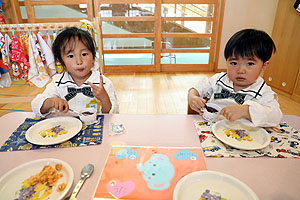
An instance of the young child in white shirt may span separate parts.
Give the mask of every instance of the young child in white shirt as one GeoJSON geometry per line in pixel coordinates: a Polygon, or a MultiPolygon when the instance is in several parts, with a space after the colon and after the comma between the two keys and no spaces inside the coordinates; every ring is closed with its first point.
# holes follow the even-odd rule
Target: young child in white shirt
{"type": "Polygon", "coordinates": [[[224,54],[227,65],[227,73],[220,73],[216,74],[210,78],[204,78],[200,83],[189,90],[188,97],[188,102],[192,110],[201,114],[202,110],[206,103],[211,102],[217,104],[221,109],[220,114],[230,121],[234,121],[243,118],[249,120],[256,126],[261,126],[266,127],[275,126],[279,124],[282,118],[282,113],[277,99],[277,95],[264,81],[260,76],[264,71],[268,65],[272,54],[276,52],[275,44],[269,35],[263,31],[252,29],[245,29],[236,33],[230,38],[225,47],[224,54]]]}
{"type": "Polygon", "coordinates": [[[96,108],[98,113],[118,113],[118,105],[117,100],[112,82],[98,71],[99,67],[95,61],[96,55],[96,47],[95,42],[89,32],[75,27],[70,27],[63,30],[57,36],[52,46],[52,50],[54,55],[54,59],[59,61],[64,68],[64,72],[53,76],[53,80],[47,86],[44,92],[36,96],[31,103],[33,112],[38,116],[46,116],[53,108],[61,112],[66,113],[71,109],[75,111],[80,112],[82,109],[91,107],[96,108]]]}

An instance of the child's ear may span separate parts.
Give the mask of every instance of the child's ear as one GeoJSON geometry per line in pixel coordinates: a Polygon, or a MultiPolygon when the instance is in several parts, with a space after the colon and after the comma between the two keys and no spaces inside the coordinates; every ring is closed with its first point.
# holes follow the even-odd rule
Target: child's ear
{"type": "Polygon", "coordinates": [[[267,61],[265,63],[264,61],[261,71],[261,73],[263,73],[269,64],[271,62],[267,61]]]}

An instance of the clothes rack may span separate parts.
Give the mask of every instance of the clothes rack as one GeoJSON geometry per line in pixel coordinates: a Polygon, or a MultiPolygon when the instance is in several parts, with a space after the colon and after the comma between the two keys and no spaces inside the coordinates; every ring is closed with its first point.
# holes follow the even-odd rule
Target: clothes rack
{"type": "MultiPolygon", "coordinates": [[[[57,31],[63,29],[63,28],[72,27],[74,26],[79,28],[82,24],[82,22],[59,22],[55,23],[36,23],[16,24],[4,24],[0,25],[0,32],[13,32],[32,31],[57,31]]],[[[94,28],[97,33],[91,33],[95,39],[95,35],[97,34],[98,49],[99,57],[99,69],[102,73],[103,66],[103,62],[102,43],[100,27],[99,21],[100,21],[96,16],[96,18],[95,22],[91,22],[94,28]]]]}

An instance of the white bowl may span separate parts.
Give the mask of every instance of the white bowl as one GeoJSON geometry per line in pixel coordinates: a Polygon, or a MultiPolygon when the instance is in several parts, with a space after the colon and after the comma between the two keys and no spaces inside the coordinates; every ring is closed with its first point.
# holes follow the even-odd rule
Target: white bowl
{"type": "Polygon", "coordinates": [[[212,103],[207,103],[206,106],[209,107],[213,108],[217,110],[217,112],[210,112],[206,110],[208,109],[204,108],[203,109],[203,118],[206,120],[211,121],[215,121],[215,119],[218,115],[221,109],[221,107],[216,104],[212,103]]]}
{"type": "Polygon", "coordinates": [[[82,122],[87,125],[95,123],[97,120],[97,110],[94,108],[86,108],[82,110],[81,110],[79,114],[79,117],[82,122]]]}

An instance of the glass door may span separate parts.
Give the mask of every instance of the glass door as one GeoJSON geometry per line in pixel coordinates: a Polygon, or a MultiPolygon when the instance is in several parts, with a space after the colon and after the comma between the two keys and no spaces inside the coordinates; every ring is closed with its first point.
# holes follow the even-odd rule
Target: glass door
{"type": "Polygon", "coordinates": [[[101,30],[103,67],[104,72],[116,73],[133,72],[150,72],[173,71],[213,71],[214,56],[216,49],[216,43],[218,23],[221,0],[187,0],[183,1],[173,0],[139,0],[131,1],[120,0],[112,2],[111,0],[94,0],[95,9],[95,13],[99,13],[101,30]]]}

